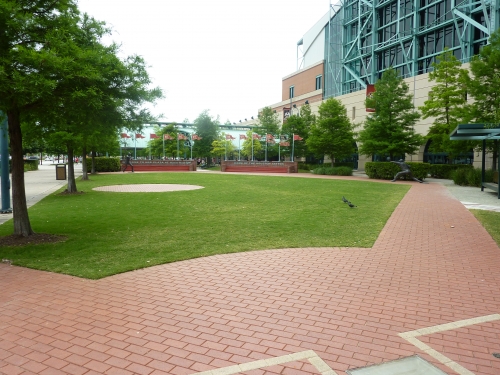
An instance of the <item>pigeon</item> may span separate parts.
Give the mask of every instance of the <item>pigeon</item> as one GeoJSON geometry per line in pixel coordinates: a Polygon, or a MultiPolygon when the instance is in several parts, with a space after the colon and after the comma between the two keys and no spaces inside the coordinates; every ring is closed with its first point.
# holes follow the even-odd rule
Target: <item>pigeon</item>
{"type": "Polygon", "coordinates": [[[350,202],[348,202],[349,207],[353,208],[356,207],[358,207],[350,202]]]}
{"type": "Polygon", "coordinates": [[[348,203],[349,202],[343,195],[342,200],[344,203],[348,203]]]}

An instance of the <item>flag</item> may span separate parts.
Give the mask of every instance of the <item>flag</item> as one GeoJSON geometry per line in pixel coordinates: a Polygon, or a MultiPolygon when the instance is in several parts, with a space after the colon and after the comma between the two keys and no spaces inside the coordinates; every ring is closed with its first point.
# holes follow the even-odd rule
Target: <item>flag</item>
{"type": "Polygon", "coordinates": [[[153,133],[150,134],[150,139],[157,139],[158,137],[159,136],[153,133]]]}
{"type": "Polygon", "coordinates": [[[269,142],[270,141],[274,140],[274,136],[271,134],[266,134],[266,138],[269,142]]]}
{"type": "Polygon", "coordinates": [[[240,134],[239,137],[240,141],[242,139],[246,140],[247,139],[246,135],[242,134],[240,134]]]}
{"type": "Polygon", "coordinates": [[[173,140],[174,138],[169,134],[164,134],[164,135],[163,139],[166,140],[173,140]]]}
{"type": "Polygon", "coordinates": [[[260,140],[261,136],[258,134],[253,134],[253,139],[260,140]]]}
{"type": "Polygon", "coordinates": [[[178,140],[185,140],[188,138],[183,134],[179,133],[178,136],[178,140]]]}
{"type": "MultiPolygon", "coordinates": [[[[368,84],[366,88],[366,98],[371,98],[373,94],[375,91],[375,86],[372,84],[368,84]]],[[[366,108],[366,112],[375,112],[375,109],[373,108],[366,108]]]]}
{"type": "Polygon", "coordinates": [[[299,141],[303,140],[303,138],[296,134],[293,135],[293,140],[295,141],[299,141]]]}
{"type": "Polygon", "coordinates": [[[287,142],[283,141],[282,143],[281,141],[279,145],[282,147],[288,147],[290,146],[290,142],[287,142]]]}
{"type": "Polygon", "coordinates": [[[235,139],[232,135],[228,134],[225,135],[226,139],[227,140],[231,140],[235,139]]]}
{"type": "Polygon", "coordinates": [[[196,134],[192,134],[191,138],[193,139],[191,140],[200,140],[203,138],[201,137],[196,134]]]}
{"type": "Polygon", "coordinates": [[[135,138],[138,139],[145,138],[142,134],[135,134],[135,138]]]}
{"type": "Polygon", "coordinates": [[[130,138],[130,136],[129,135],[125,133],[121,133],[121,138],[130,138]]]}

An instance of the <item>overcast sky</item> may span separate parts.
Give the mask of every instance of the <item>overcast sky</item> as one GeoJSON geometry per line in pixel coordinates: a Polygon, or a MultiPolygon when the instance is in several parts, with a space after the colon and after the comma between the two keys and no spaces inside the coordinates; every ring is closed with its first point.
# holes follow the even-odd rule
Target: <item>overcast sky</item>
{"type": "Polygon", "coordinates": [[[137,54],[142,56],[150,67],[148,71],[155,85],[163,89],[165,98],[159,101],[153,109],[155,115],[163,114],[162,120],[180,122],[187,118],[191,122],[206,108],[213,117],[219,116],[222,124],[228,119],[231,123],[257,115],[258,109],[281,101],[281,79],[295,71],[297,62],[296,44],[303,36],[329,9],[330,0],[215,0],[209,1],[189,0],[78,0],[80,10],[106,23],[114,30],[112,40],[121,44],[123,56],[137,54]]]}

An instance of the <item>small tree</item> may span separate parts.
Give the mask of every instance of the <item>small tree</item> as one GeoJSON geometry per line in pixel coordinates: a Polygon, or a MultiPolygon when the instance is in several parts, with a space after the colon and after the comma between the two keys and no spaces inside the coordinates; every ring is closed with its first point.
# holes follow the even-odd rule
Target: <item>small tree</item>
{"type": "Polygon", "coordinates": [[[294,143],[294,157],[298,157],[305,156],[307,152],[307,148],[306,144],[309,133],[309,129],[306,129],[306,124],[304,119],[302,116],[294,115],[290,115],[284,122],[281,131],[281,135],[284,135],[291,145],[293,140],[293,135],[297,135],[301,137],[303,141],[294,143]]]}
{"type": "Polygon", "coordinates": [[[467,152],[473,146],[467,141],[451,141],[449,135],[458,124],[460,122],[466,122],[468,117],[470,117],[470,111],[467,107],[466,92],[466,81],[467,71],[461,68],[461,62],[454,56],[452,51],[445,49],[437,58],[437,62],[432,64],[434,70],[429,73],[429,81],[435,81],[436,85],[432,87],[429,93],[429,100],[425,101],[424,106],[419,107],[424,118],[434,117],[434,121],[428,132],[427,137],[432,142],[429,149],[434,152],[447,152],[449,156],[449,164],[461,153],[467,152]]]}
{"type": "Polygon", "coordinates": [[[383,73],[382,77],[375,85],[375,91],[371,97],[367,97],[365,103],[367,108],[374,108],[375,112],[368,116],[364,124],[364,129],[359,134],[360,147],[359,152],[364,155],[389,155],[391,160],[396,156],[415,153],[424,141],[423,137],[415,132],[414,125],[421,115],[414,109],[412,98],[408,91],[408,86],[393,68],[390,68],[383,73]]]}
{"type": "Polygon", "coordinates": [[[318,155],[327,155],[331,159],[332,167],[335,161],[344,158],[350,155],[354,152],[354,128],[347,115],[347,111],[344,105],[338,99],[330,98],[322,103],[319,108],[319,116],[315,124],[311,127],[307,141],[307,145],[311,151],[318,155]]]}
{"type": "Polygon", "coordinates": [[[262,146],[259,140],[254,140],[253,137],[253,130],[248,130],[246,134],[246,138],[243,143],[241,147],[241,154],[245,156],[250,160],[252,160],[252,156],[255,156],[256,154],[261,152],[262,148],[262,146]]]}
{"type": "Polygon", "coordinates": [[[225,138],[225,134],[223,132],[219,137],[219,139],[213,141],[212,143],[212,147],[211,154],[213,155],[227,160],[227,157],[232,154],[235,150],[235,146],[231,140],[225,138]]]}

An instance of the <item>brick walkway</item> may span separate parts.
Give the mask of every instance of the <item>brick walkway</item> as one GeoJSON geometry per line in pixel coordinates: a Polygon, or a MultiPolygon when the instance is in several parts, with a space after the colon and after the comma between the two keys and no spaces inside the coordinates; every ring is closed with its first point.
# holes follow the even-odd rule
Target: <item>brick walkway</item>
{"type": "Polygon", "coordinates": [[[158,266],[94,281],[0,264],[0,374],[194,374],[301,374],[346,375],[345,370],[418,354],[448,374],[500,374],[500,360],[491,355],[500,350],[500,249],[467,209],[440,184],[414,184],[395,211],[372,249],[350,248],[311,248],[268,250],[216,256],[158,266]]]}

